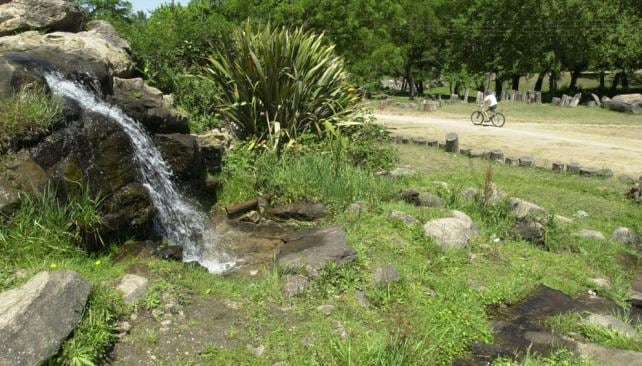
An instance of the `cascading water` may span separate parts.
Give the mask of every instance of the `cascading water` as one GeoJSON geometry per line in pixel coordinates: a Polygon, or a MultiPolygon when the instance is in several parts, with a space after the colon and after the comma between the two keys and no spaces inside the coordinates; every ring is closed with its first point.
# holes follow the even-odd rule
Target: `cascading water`
{"type": "Polygon", "coordinates": [[[91,111],[102,115],[118,123],[131,140],[133,145],[136,164],[144,185],[158,211],[157,224],[160,234],[173,245],[183,245],[183,261],[188,262],[196,261],[213,273],[221,273],[234,266],[234,262],[218,248],[222,240],[213,230],[206,215],[198,210],[182,197],[171,178],[172,174],[171,170],[140,123],[129,117],[120,109],[101,100],[93,93],[80,84],[66,79],[57,73],[50,72],[43,75],[54,93],[74,100],[85,110],[91,111]]]}

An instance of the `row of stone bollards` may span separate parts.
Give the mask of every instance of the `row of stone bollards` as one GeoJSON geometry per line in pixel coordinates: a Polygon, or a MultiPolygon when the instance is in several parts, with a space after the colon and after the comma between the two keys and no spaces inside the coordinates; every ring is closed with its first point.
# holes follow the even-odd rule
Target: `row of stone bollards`
{"type": "MultiPolygon", "coordinates": [[[[607,168],[599,168],[587,167],[575,162],[566,163],[561,161],[555,161],[549,166],[535,165],[535,159],[531,156],[523,156],[519,157],[507,156],[499,149],[486,150],[484,151],[474,150],[468,147],[460,147],[458,135],[452,132],[447,134],[443,142],[430,138],[411,136],[393,136],[392,138],[395,143],[402,144],[410,144],[423,145],[431,147],[436,147],[447,152],[456,153],[472,158],[481,158],[491,160],[511,166],[528,167],[535,167],[552,170],[553,172],[560,173],[578,174],[581,176],[607,178],[614,176],[612,170],[607,168]]],[[[629,183],[638,179],[628,176],[621,176],[620,179],[624,182],[629,183]]],[[[642,181],[642,175],[638,180],[642,181]]]]}

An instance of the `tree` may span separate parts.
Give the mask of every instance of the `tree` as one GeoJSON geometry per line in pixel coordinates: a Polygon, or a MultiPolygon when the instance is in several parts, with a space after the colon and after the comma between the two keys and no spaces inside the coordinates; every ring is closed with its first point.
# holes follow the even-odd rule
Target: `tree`
{"type": "Polygon", "coordinates": [[[88,13],[92,18],[107,19],[111,19],[119,21],[129,21],[132,16],[132,5],[130,1],[124,0],[76,0],[88,13]]]}

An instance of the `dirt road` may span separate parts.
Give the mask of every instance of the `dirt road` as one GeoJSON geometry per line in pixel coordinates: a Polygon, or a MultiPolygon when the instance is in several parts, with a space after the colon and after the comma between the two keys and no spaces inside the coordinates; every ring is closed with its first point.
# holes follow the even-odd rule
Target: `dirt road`
{"type": "Polygon", "coordinates": [[[516,157],[530,155],[535,157],[537,165],[550,165],[552,161],[577,162],[583,165],[598,168],[610,168],[617,174],[642,175],[642,125],[629,125],[537,123],[511,123],[509,116],[504,127],[474,126],[469,119],[440,118],[423,115],[414,115],[376,114],[377,122],[389,127],[394,135],[420,136],[442,140],[447,132],[456,132],[460,139],[460,146],[467,146],[475,150],[500,149],[507,155],[516,157]]]}

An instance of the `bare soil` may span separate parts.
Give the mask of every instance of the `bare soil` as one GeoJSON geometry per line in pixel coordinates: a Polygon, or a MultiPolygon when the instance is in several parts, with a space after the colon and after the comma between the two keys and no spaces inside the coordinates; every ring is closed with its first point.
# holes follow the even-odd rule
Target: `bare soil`
{"type": "Polygon", "coordinates": [[[441,118],[428,115],[377,113],[376,116],[379,123],[389,127],[394,135],[420,136],[442,140],[447,132],[456,132],[459,136],[461,146],[466,146],[476,150],[500,149],[508,156],[535,156],[537,166],[548,166],[552,161],[576,162],[586,166],[598,168],[610,168],[617,174],[642,175],[642,124],[638,125],[563,123],[552,121],[548,123],[511,123],[509,115],[504,127],[474,126],[469,119],[459,118],[441,118]]]}

